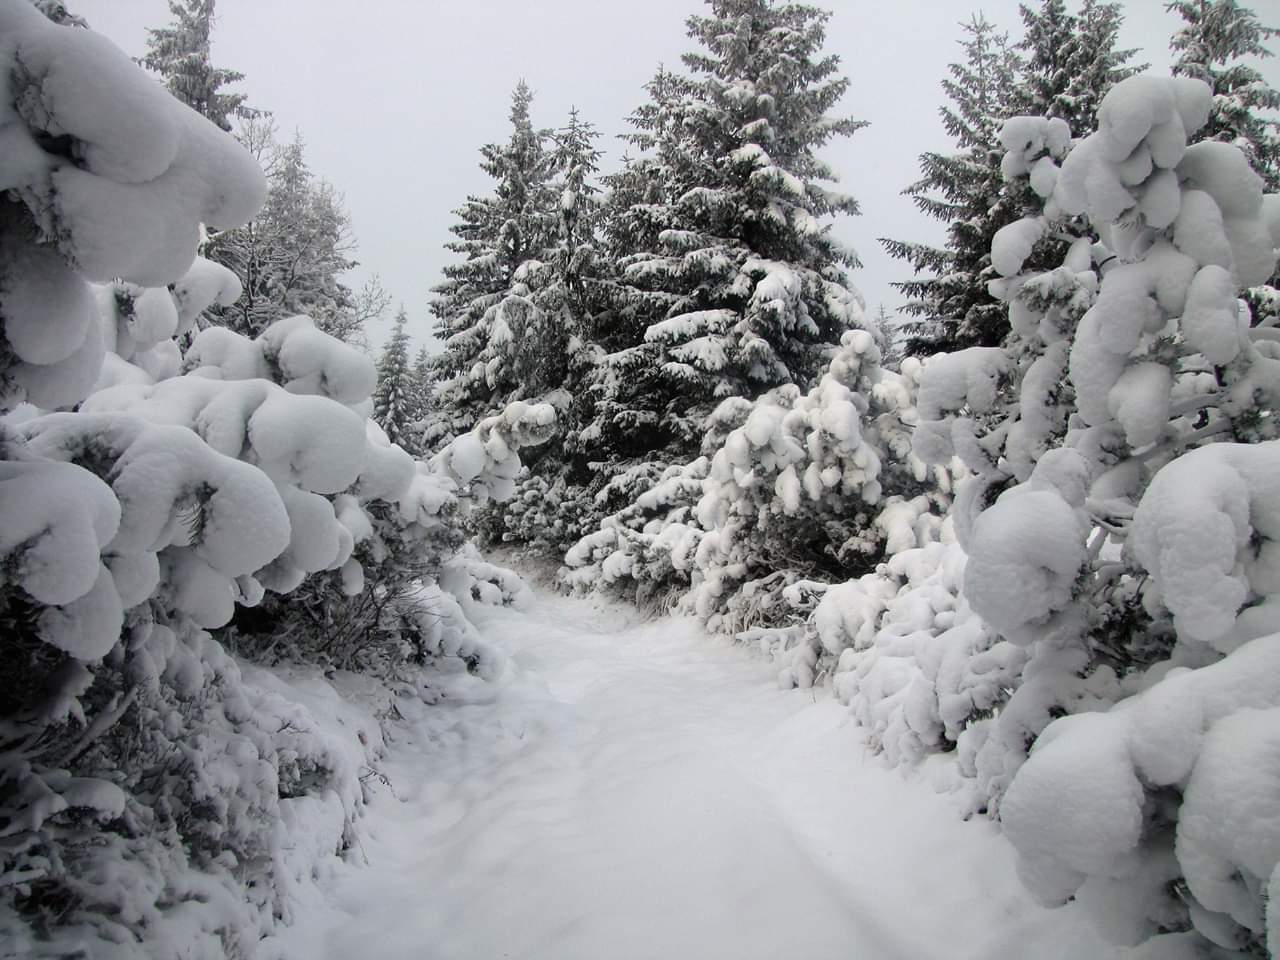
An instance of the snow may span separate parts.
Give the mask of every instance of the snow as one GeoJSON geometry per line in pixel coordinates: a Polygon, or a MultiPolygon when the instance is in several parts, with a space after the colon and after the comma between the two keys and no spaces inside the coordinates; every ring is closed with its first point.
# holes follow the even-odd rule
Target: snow
{"type": "Polygon", "coordinates": [[[1228,271],[1210,263],[1198,271],[1188,290],[1181,326],[1188,345],[1203,355],[1208,362],[1214,365],[1224,365],[1234,359],[1242,345],[1237,315],[1236,284],[1228,271]]]}
{"type": "Polygon", "coordinates": [[[934,355],[925,361],[917,403],[921,420],[938,420],[946,413],[958,410],[966,405],[977,414],[989,411],[995,402],[999,378],[1007,371],[1008,361],[1002,349],[995,347],[974,347],[952,353],[934,355]]]}
{"type": "Polygon", "coordinates": [[[42,640],[80,660],[93,661],[105,656],[119,640],[124,618],[122,602],[115,587],[111,572],[100,564],[97,577],[90,590],[64,606],[49,606],[42,610],[38,618],[37,632],[42,640]]]}
{"type": "Polygon", "coordinates": [[[197,256],[190,269],[178,280],[171,285],[172,296],[179,313],[180,322],[177,332],[182,333],[189,331],[201,313],[215,303],[222,306],[232,306],[242,295],[242,285],[237,275],[227,267],[197,256]]]}
{"type": "Polygon", "coordinates": [[[83,341],[90,325],[97,321],[97,311],[89,287],[77,277],[57,254],[45,248],[16,243],[6,234],[0,257],[0,315],[3,319],[5,337],[14,354],[27,364],[48,365],[64,360],[73,354],[83,341]]]}
{"type": "Polygon", "coordinates": [[[265,330],[259,339],[264,358],[277,365],[286,389],[295,392],[317,393],[347,404],[359,403],[372,395],[377,380],[376,368],[372,358],[353,347],[319,331],[308,316],[296,316],[278,321],[265,330]]]}
{"type": "Polygon", "coordinates": [[[1238,923],[1258,933],[1265,928],[1257,897],[1253,895],[1280,865],[1280,708],[1262,709],[1241,709],[1215,724],[1205,738],[1200,756],[1186,787],[1177,840],[1178,855],[1185,869],[1188,887],[1206,909],[1228,914],[1238,923]]]}
{"type": "Polygon", "coordinates": [[[1280,531],[1280,441],[1252,445],[1216,444],[1193,450],[1166,466],[1152,481],[1135,512],[1130,543],[1135,554],[1151,574],[1155,590],[1172,614],[1179,634],[1193,640],[1231,647],[1235,641],[1230,632],[1241,606],[1252,596],[1266,596],[1280,591],[1277,541],[1280,531]],[[1195,544],[1194,550],[1179,549],[1182,544],[1195,544]]]}
{"type": "Polygon", "coordinates": [[[115,535],[120,519],[120,507],[105,482],[74,464],[0,461],[0,514],[6,521],[0,528],[0,555],[7,570],[6,580],[12,578],[30,595],[44,604],[66,604],[89,592],[98,578],[98,554],[115,535]]]}
{"type": "Polygon", "coordinates": [[[1014,276],[1021,271],[1024,262],[1030,255],[1035,245],[1045,235],[1047,224],[1043,217],[1028,217],[1003,226],[993,237],[991,250],[992,264],[1000,275],[1006,277],[1014,276]]]}
{"type": "Polygon", "coordinates": [[[1059,718],[1047,727],[1007,792],[1001,808],[1006,834],[1018,851],[1020,873],[1043,902],[1056,902],[1119,882],[1112,892],[1127,901],[1132,941],[1153,931],[1143,923],[1169,923],[1167,884],[1180,873],[1187,881],[1190,915],[1204,936],[1235,936],[1232,921],[1260,935],[1265,923],[1258,892],[1274,873],[1280,852],[1276,799],[1280,773],[1276,760],[1280,696],[1275,670],[1280,635],[1255,639],[1221,661],[1197,670],[1175,669],[1161,683],[1105,712],[1059,718]],[[1142,785],[1176,788],[1182,803],[1153,812],[1142,785]],[[1169,837],[1168,819],[1176,820],[1176,837],[1169,837]],[[1137,855],[1147,845],[1146,860],[1137,855]]]}
{"type": "Polygon", "coordinates": [[[1171,391],[1173,387],[1173,377],[1169,367],[1161,363],[1143,362],[1126,368],[1107,395],[1108,411],[1124,429],[1127,442],[1136,449],[1155,442],[1162,434],[1169,420],[1171,391]]]}
{"type": "Polygon", "coordinates": [[[377,789],[362,825],[364,863],[340,864],[323,892],[294,911],[295,924],[264,944],[266,956],[417,958],[425,946],[438,958],[518,956],[527,960],[626,960],[659,956],[751,959],[780,957],[943,958],[1110,956],[1075,907],[1051,912],[1033,906],[1014,880],[1009,848],[989,821],[962,822],[950,801],[928,783],[933,767],[910,779],[872,759],[838,703],[807,691],[778,691],[769,666],[740,649],[706,638],[689,619],[636,623],[634,610],[539,594],[525,611],[495,607],[481,620],[482,631],[510,657],[512,668],[491,684],[460,673],[446,680],[441,701],[429,707],[398,701],[408,720],[380,768],[390,783],[377,789]]]}
{"type": "Polygon", "coordinates": [[[994,627],[1013,640],[1025,637],[1025,626],[1037,623],[1066,606],[1085,557],[1085,527],[1078,514],[1056,489],[1034,488],[1034,473],[1032,483],[1010,489],[977,518],[968,544],[969,560],[965,573],[964,592],[975,610],[994,627]]]}
{"type": "Polygon", "coordinates": [[[246,222],[261,205],[267,187],[264,175],[252,156],[211,123],[177,102],[106,39],[90,31],[54,26],[29,4],[6,0],[0,10],[0,28],[8,40],[6,61],[17,61],[7,88],[5,123],[6,152],[0,166],[0,182],[14,189],[48,236],[57,238],[58,251],[89,279],[106,280],[117,278],[156,287],[181,276],[192,264],[202,224],[225,229],[246,222]],[[40,143],[66,137],[78,163],[42,149],[40,143]]]}

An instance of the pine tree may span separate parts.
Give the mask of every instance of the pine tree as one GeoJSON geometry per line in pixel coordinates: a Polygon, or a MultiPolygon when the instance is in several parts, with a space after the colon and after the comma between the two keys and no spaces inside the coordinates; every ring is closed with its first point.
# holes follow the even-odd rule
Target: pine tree
{"type": "Polygon", "coordinates": [[[881,357],[880,362],[882,367],[892,370],[897,370],[904,354],[902,347],[902,323],[886,309],[882,302],[878,307],[873,319],[873,332],[881,357]]]}
{"type": "Polygon", "coordinates": [[[384,347],[377,366],[378,380],[373,397],[374,409],[373,418],[385,432],[390,440],[417,456],[421,453],[415,447],[412,425],[418,418],[418,385],[409,363],[409,337],[406,329],[407,313],[402,304],[396,317],[391,335],[384,347]]]}
{"type": "MultiPolygon", "coordinates": [[[[1280,110],[1280,92],[1269,86],[1259,71],[1247,62],[1247,58],[1266,58],[1273,55],[1266,45],[1280,30],[1262,25],[1252,11],[1231,0],[1175,0],[1166,4],[1166,9],[1179,14],[1185,22],[1169,42],[1177,57],[1172,69],[1175,75],[1192,77],[1207,83],[1215,94],[1209,120],[1196,134],[1196,139],[1225,141],[1239,147],[1271,192],[1280,191],[1280,122],[1266,113],[1280,110]]],[[[1280,270],[1265,284],[1248,289],[1244,295],[1256,326],[1270,321],[1280,313],[1280,270]]]]}
{"type": "MultiPolygon", "coordinates": [[[[671,445],[673,435],[667,409],[671,393],[660,368],[661,346],[645,340],[645,330],[665,317],[669,305],[663,289],[649,289],[630,281],[626,267],[637,252],[656,249],[661,231],[675,223],[669,197],[674,148],[680,131],[675,113],[677,76],[661,66],[644,88],[650,98],[627,119],[634,129],[621,138],[638,153],[623,157],[623,169],[605,178],[607,190],[601,220],[603,258],[608,268],[598,289],[598,303],[587,318],[588,335],[597,355],[583,390],[591,415],[577,438],[590,452],[598,486],[609,483],[627,464],[643,463],[671,445]]],[[[607,510],[625,506],[625,491],[607,510]]],[[[649,473],[655,480],[663,465],[657,464],[649,473]]]]}
{"type": "MultiPolygon", "coordinates": [[[[997,136],[1002,121],[1012,115],[1040,115],[1063,119],[1071,130],[1091,129],[1098,104],[1111,86],[1138,70],[1125,65],[1135,51],[1115,49],[1121,18],[1118,4],[1085,0],[1078,14],[1069,13],[1063,0],[1043,0],[1037,9],[1024,4],[1019,8],[1026,33],[1013,50],[988,22],[976,17],[966,26],[966,62],[950,66],[951,77],[943,86],[955,107],[942,108],[944,125],[961,149],[955,155],[924,154],[921,158],[923,177],[905,190],[924,212],[949,224],[947,244],[941,247],[895,240],[883,240],[890,253],[911,263],[918,277],[895,285],[911,298],[905,311],[918,319],[910,327],[909,353],[920,354],[999,344],[1006,332],[1006,306],[990,294],[986,284],[995,277],[990,258],[990,243],[997,231],[1039,205],[1025,180],[1006,183],[999,166],[1004,150],[997,136]]],[[[1060,263],[1065,252],[1065,241],[1058,237],[1043,240],[1032,261],[1040,266],[1060,263]]],[[[1063,225],[1062,234],[1079,234],[1085,225],[1073,222],[1063,225]]]]}
{"type": "Polygon", "coordinates": [[[1280,189],[1280,122],[1264,113],[1280,109],[1280,92],[1269,86],[1259,71],[1243,60],[1273,56],[1265,44],[1280,31],[1261,24],[1252,10],[1241,6],[1234,0],[1175,0],[1166,4],[1166,9],[1179,14],[1185,22],[1169,42],[1177,56],[1172,73],[1201,80],[1213,89],[1214,100],[1209,121],[1198,133],[1198,138],[1218,140],[1235,144],[1243,150],[1253,169],[1263,177],[1270,191],[1280,189]]]}
{"type": "Polygon", "coordinates": [[[425,443],[425,433],[428,419],[433,408],[433,397],[436,381],[436,371],[433,359],[425,346],[421,346],[416,355],[412,371],[413,398],[412,417],[408,432],[410,443],[409,449],[417,456],[424,456],[431,452],[425,443]]]}
{"type": "Polygon", "coordinates": [[[223,88],[244,79],[243,73],[213,66],[211,56],[211,36],[215,18],[215,0],[169,0],[169,8],[174,20],[167,27],[148,29],[147,54],[138,62],[160,75],[173,95],[224,130],[231,131],[233,118],[248,119],[257,116],[259,112],[245,106],[246,94],[225,92],[223,88]]]}
{"type": "Polygon", "coordinates": [[[1018,61],[1005,36],[980,15],[963,24],[965,60],[949,66],[950,77],[941,84],[951,103],[939,109],[946,130],[956,143],[957,151],[948,155],[929,151],[919,157],[923,176],[904,191],[924,213],[949,225],[944,247],[886,239],[880,240],[890,254],[909,263],[916,277],[893,285],[910,298],[903,311],[916,319],[905,326],[909,352],[918,354],[998,343],[1006,324],[1006,306],[987,291],[987,282],[995,277],[990,258],[991,239],[1001,227],[1017,218],[1021,210],[1010,198],[999,166],[1003,151],[998,138],[1001,122],[1013,109],[1018,61]]]}
{"type": "Polygon", "coordinates": [[[559,195],[556,229],[548,249],[546,279],[538,285],[537,297],[544,310],[567,313],[574,318],[574,328],[591,312],[592,288],[600,266],[598,245],[602,209],[599,189],[595,182],[602,153],[597,144],[599,135],[594,125],[581,119],[576,108],[571,108],[567,124],[554,133],[551,166],[554,173],[554,186],[559,195]]]}
{"type": "Polygon", "coordinates": [[[1022,4],[1019,9],[1024,26],[1024,37],[1018,47],[1026,54],[1020,78],[1020,94],[1015,100],[1015,113],[1064,119],[1074,134],[1092,129],[1097,108],[1108,90],[1117,82],[1142,70],[1145,66],[1125,66],[1136,51],[1132,49],[1117,50],[1115,46],[1123,17],[1120,5],[1099,0],[1084,0],[1078,15],[1069,13],[1063,0],[1042,0],[1038,9],[1022,4]]]}
{"type": "Polygon", "coordinates": [[[601,199],[595,180],[602,154],[596,144],[599,135],[593,125],[581,119],[575,107],[566,125],[555,132],[551,161],[559,200],[556,232],[548,247],[545,264],[531,280],[533,300],[547,319],[541,338],[528,345],[536,371],[529,379],[545,388],[561,388],[562,394],[557,400],[564,444],[554,441],[543,446],[534,465],[546,473],[552,460],[564,460],[570,451],[583,452],[576,435],[589,416],[586,382],[599,355],[591,341],[593,316],[601,309],[603,263],[600,250],[601,199]]]}
{"type": "Polygon", "coordinates": [[[431,442],[448,439],[470,429],[477,421],[501,408],[514,390],[521,389],[520,375],[529,372],[529,364],[519,358],[546,330],[543,315],[530,298],[526,277],[516,275],[527,262],[537,264],[544,260],[556,226],[556,198],[551,186],[552,159],[546,148],[547,131],[534,129],[530,116],[533,93],[522,80],[513,92],[510,116],[512,131],[508,142],[483,146],[481,168],[494,180],[494,193],[487,197],[471,197],[455,212],[461,221],[450,228],[456,239],[445,246],[465,259],[444,269],[445,281],[435,288],[431,311],[437,319],[436,334],[446,345],[437,362],[439,400],[427,432],[431,442]]]}
{"type": "Polygon", "coordinates": [[[633,115],[631,144],[644,152],[615,179],[609,228],[611,253],[619,258],[620,278],[607,313],[616,330],[595,384],[597,418],[587,429],[602,463],[691,459],[702,441],[705,417],[726,396],[754,397],[782,383],[810,384],[843,331],[858,323],[860,311],[843,271],[858,263],[820,221],[831,214],[857,214],[856,201],[822,185],[834,177],[815,152],[834,137],[852,135],[863,123],[830,114],[849,86],[838,74],[839,57],[822,54],[827,14],[807,5],[756,0],[712,0],[710,16],[691,16],[686,27],[701,49],[683,56],[687,75],[660,70],[647,88],[651,100],[633,115]]]}
{"type": "Polygon", "coordinates": [[[601,155],[594,126],[582,119],[576,109],[571,109],[567,124],[551,134],[550,155],[554,192],[559,198],[554,230],[542,261],[526,264],[519,270],[538,318],[510,366],[517,372],[522,397],[547,399],[557,410],[559,429],[556,435],[526,459],[527,471],[511,504],[490,509],[476,522],[479,533],[492,542],[515,542],[527,551],[559,557],[582,533],[583,507],[590,502],[591,462],[597,457],[594,445],[584,440],[581,429],[594,415],[590,381],[601,356],[594,319],[602,312],[606,260],[601,254],[600,228],[602,205],[595,179],[601,155]]]}
{"type": "Polygon", "coordinates": [[[311,315],[321,329],[342,340],[358,340],[364,320],[381,311],[387,297],[375,287],[357,297],[338,277],[356,265],[349,218],[334,186],[314,176],[306,161],[304,143],[298,134],[287,144],[276,143],[272,123],[252,120],[245,128],[244,141],[258,157],[269,177],[268,200],[254,221],[241,229],[215,234],[207,245],[206,256],[233,270],[241,280],[244,292],[235,305],[214,313],[214,321],[252,337],[281,318],[302,313],[311,315]]]}

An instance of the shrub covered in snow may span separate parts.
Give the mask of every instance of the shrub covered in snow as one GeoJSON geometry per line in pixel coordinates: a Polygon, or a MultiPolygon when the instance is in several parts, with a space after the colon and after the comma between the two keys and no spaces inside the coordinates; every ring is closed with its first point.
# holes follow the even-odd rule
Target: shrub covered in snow
{"type": "Polygon", "coordinates": [[[882,370],[873,336],[863,329],[847,332],[821,379],[807,394],[788,384],[752,401],[736,397],[722,402],[709,421],[705,456],[687,465],[668,469],[652,487],[577,543],[566,555],[567,581],[573,585],[630,584],[638,594],[677,598],[713,630],[760,640],[789,645],[811,609],[809,583],[824,583],[873,566],[882,552],[908,549],[935,539],[949,478],[945,470],[932,472],[910,452],[910,425],[914,419],[916,361],[909,361],[903,375],[882,370]]]}
{"type": "Polygon", "coordinates": [[[7,192],[0,209],[0,581],[0,835],[0,944],[22,956],[136,956],[142,947],[161,955],[250,956],[275,923],[290,916],[292,889],[316,870],[316,859],[346,847],[362,801],[361,772],[381,743],[376,719],[366,714],[332,723],[335,707],[314,714],[269,674],[238,666],[213,636],[244,610],[323,578],[345,596],[376,596],[390,556],[406,557],[433,534],[441,545],[415,600],[413,634],[425,656],[462,656],[482,671],[490,666],[462,606],[519,598],[509,575],[457,552],[457,503],[509,495],[520,446],[544,439],[555,421],[550,408],[519,405],[485,422],[427,464],[416,463],[367,421],[375,370],[366,357],[322,333],[305,316],[281,320],[253,341],[216,327],[199,333],[184,356],[176,340],[210,304],[234,302],[240,286],[227,270],[194,257],[202,223],[232,227],[252,216],[263,195],[262,173],[234,140],[163,93],[118,51],[88,31],[54,26],[23,0],[0,0],[6,75],[1,173],[7,192]]]}
{"type": "Polygon", "coordinates": [[[974,475],[958,489],[953,522],[963,560],[956,616],[942,616],[908,651],[908,664],[885,673],[892,616],[882,615],[876,641],[866,654],[851,655],[845,684],[859,712],[900,756],[944,740],[957,744],[961,771],[975,779],[977,805],[999,810],[1029,889],[1045,902],[1085,901],[1119,942],[1194,949],[1193,944],[1250,955],[1280,948],[1267,894],[1280,859],[1268,797],[1276,791],[1270,716],[1279,704],[1263,666],[1280,642],[1271,596],[1279,589],[1269,547],[1280,509],[1275,498],[1277,353],[1271,330],[1254,328],[1239,292],[1272,274],[1280,241],[1280,198],[1263,195],[1261,181],[1235,146],[1187,142],[1210,113],[1210,90],[1199,81],[1141,76],[1120,82],[1101,102],[1096,133],[1072,144],[1058,121],[1017,117],[1005,125],[1006,174],[1027,177],[1045,204],[995,236],[993,292],[1010,304],[1011,335],[1003,348],[935,357],[925,364],[914,447],[923,460],[939,463],[958,455],[974,475]],[[1074,241],[1061,268],[1021,273],[1031,247],[1068,217],[1086,215],[1095,235],[1074,241]],[[958,729],[948,723],[956,690],[999,709],[958,729]],[[958,669],[947,661],[974,640],[974,655],[958,669]],[[974,636],[936,644],[967,623],[974,636]]]}

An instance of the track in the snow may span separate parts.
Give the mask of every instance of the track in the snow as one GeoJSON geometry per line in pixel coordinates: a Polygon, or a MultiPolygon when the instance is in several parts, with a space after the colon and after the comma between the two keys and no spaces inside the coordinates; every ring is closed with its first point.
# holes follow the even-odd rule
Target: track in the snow
{"type": "Polygon", "coordinates": [[[344,867],[324,892],[330,908],[303,916],[279,944],[285,956],[342,960],[766,960],[1101,957],[1105,954],[1077,915],[1033,907],[1017,887],[1008,849],[990,824],[962,824],[949,799],[871,759],[839,705],[811,692],[777,690],[773,668],[743,649],[704,637],[690,620],[639,623],[622,608],[541,595],[531,609],[487,614],[481,629],[513,659],[513,670],[494,684],[458,677],[445,699],[401,730],[385,768],[395,789],[376,798],[365,821],[365,865],[344,867]]]}

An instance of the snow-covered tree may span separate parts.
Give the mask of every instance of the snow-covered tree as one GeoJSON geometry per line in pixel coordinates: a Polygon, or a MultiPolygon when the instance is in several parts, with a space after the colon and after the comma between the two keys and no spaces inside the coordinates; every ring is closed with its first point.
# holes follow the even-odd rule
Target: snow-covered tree
{"type": "Polygon", "coordinates": [[[1241,148],[1270,189],[1280,188],[1280,123],[1273,115],[1280,107],[1280,91],[1273,89],[1248,59],[1273,56],[1266,44],[1280,29],[1263,25],[1253,11],[1232,0],[1177,0],[1166,4],[1166,9],[1177,13],[1184,21],[1169,43],[1176,56],[1172,73],[1207,82],[1215,94],[1210,119],[1196,136],[1231,143],[1241,148]]]}
{"type": "Polygon", "coordinates": [[[1025,34],[1018,45],[1023,57],[1014,112],[1063,119],[1073,132],[1092,129],[1099,104],[1111,86],[1143,68],[1126,65],[1136,51],[1115,48],[1123,16],[1120,4],[1101,0],[1083,0],[1078,13],[1069,13],[1065,0],[1040,0],[1039,7],[1022,4],[1019,8],[1025,34]]]}
{"type": "Polygon", "coordinates": [[[922,177],[904,191],[924,213],[947,224],[947,240],[944,247],[888,239],[881,241],[894,257],[908,262],[917,276],[894,285],[910,298],[903,311],[915,319],[903,326],[909,338],[906,349],[917,354],[977,345],[991,346],[999,342],[1007,325],[1005,306],[987,292],[987,282],[996,277],[990,263],[990,242],[997,230],[1021,214],[1018,198],[1010,196],[999,166],[1003,154],[998,138],[1000,123],[1012,113],[1019,63],[1005,36],[980,15],[963,24],[965,60],[949,65],[950,77],[941,84],[951,104],[939,108],[945,130],[959,148],[952,154],[929,152],[920,156],[922,177]]]}
{"type": "Polygon", "coordinates": [[[233,118],[243,120],[257,116],[259,112],[246,106],[247,94],[223,90],[245,78],[237,71],[213,66],[211,50],[212,33],[215,20],[215,0],[169,0],[168,6],[173,19],[166,27],[148,29],[147,52],[139,62],[162,77],[168,90],[178,99],[226,131],[231,131],[233,118]]]}
{"type": "MultiPolygon", "coordinates": [[[[1280,32],[1261,23],[1253,11],[1232,0],[1181,0],[1166,4],[1166,9],[1179,13],[1185,23],[1171,38],[1170,46],[1177,56],[1172,70],[1175,75],[1193,77],[1209,84],[1215,95],[1209,120],[1196,137],[1232,143],[1244,151],[1252,166],[1271,190],[1280,189],[1280,121],[1275,118],[1280,106],[1280,91],[1275,90],[1249,61],[1273,56],[1266,43],[1280,32]]],[[[1250,289],[1246,295],[1256,324],[1267,325],[1280,313],[1280,275],[1273,275],[1267,283],[1250,289]]]]}
{"type": "Polygon", "coordinates": [[[411,381],[414,399],[413,405],[414,419],[409,425],[412,448],[422,453],[427,452],[425,437],[427,425],[432,407],[436,381],[436,368],[433,358],[424,344],[419,349],[415,357],[411,373],[411,381]]]}
{"type": "Polygon", "coordinates": [[[578,538],[589,514],[591,463],[599,457],[595,445],[583,439],[582,429],[594,416],[591,380],[603,348],[596,342],[609,270],[600,239],[602,204],[595,178],[601,156],[594,127],[583,119],[572,109],[568,123],[552,135],[552,184],[559,195],[557,230],[548,243],[544,259],[522,270],[530,301],[542,316],[537,335],[521,344],[522,390],[550,401],[558,410],[560,433],[533,453],[514,499],[480,520],[480,534],[494,542],[514,543],[531,552],[558,557],[578,538]]]}
{"type": "Polygon", "coordinates": [[[660,70],[647,88],[651,100],[633,115],[631,143],[641,152],[613,182],[607,229],[619,276],[597,323],[611,326],[591,387],[595,416],[583,435],[596,449],[601,491],[640,492],[668,464],[692,459],[702,444],[706,417],[727,396],[755,397],[781,384],[812,384],[859,308],[843,271],[857,260],[834,239],[825,217],[858,212],[854,200],[825,186],[834,176],[816,152],[833,138],[851,134],[863,124],[831,113],[849,86],[838,74],[839,58],[822,52],[828,15],[808,5],[757,0],[714,0],[708,16],[693,16],[686,23],[699,49],[684,56],[687,75],[660,70]],[[636,471],[634,484],[618,478],[629,469],[636,471]]]}
{"type": "MultiPolygon", "coordinates": [[[[921,156],[922,178],[905,191],[924,212],[948,224],[947,242],[941,247],[895,240],[883,241],[890,253],[911,263],[918,276],[897,286],[912,298],[905,309],[914,317],[908,349],[917,354],[975,346],[998,346],[1007,328],[1006,307],[986,289],[996,275],[990,260],[990,244],[996,232],[1036,205],[1025,180],[1008,181],[999,167],[1004,150],[998,139],[1001,121],[1017,112],[1063,118],[1072,130],[1089,128],[1098,103],[1112,84],[1135,72],[1124,65],[1134,52],[1115,48],[1121,17],[1119,5],[1087,0],[1076,15],[1068,11],[1064,0],[1043,0],[1038,7],[1020,5],[1025,35],[1013,49],[989,22],[977,16],[965,25],[965,62],[953,64],[943,87],[953,105],[941,108],[944,125],[959,149],[953,154],[926,153],[921,156]]],[[[1047,237],[1041,253],[1047,263],[1061,260],[1062,241],[1047,237]]]]}
{"type": "MultiPolygon", "coordinates": [[[[1256,679],[1277,650],[1268,532],[1276,522],[1271,465],[1275,458],[1274,402],[1280,365],[1269,331],[1252,328],[1239,292],[1272,274],[1280,241],[1280,208],[1237,147],[1214,141],[1187,144],[1209,119],[1213,98],[1207,85],[1191,79],[1144,76],[1123,80],[1102,99],[1096,132],[1073,146],[1061,119],[1015,117],[1002,130],[1006,170],[1044,198],[1043,211],[1003,228],[992,243],[998,294],[1010,302],[1011,336],[1005,349],[976,348],[934,358],[924,366],[913,449],[931,463],[959,455],[975,474],[958,493],[953,521],[964,559],[963,592],[969,613],[1000,637],[971,648],[973,667],[1000,665],[1009,699],[985,699],[992,714],[947,727],[961,761],[1019,852],[1019,873],[1037,898],[1056,905],[1071,897],[1096,909],[1107,932],[1124,944],[1156,937],[1147,949],[1224,950],[1252,956],[1277,947],[1266,894],[1280,859],[1269,844],[1271,814],[1236,801],[1274,791],[1280,772],[1260,756],[1275,748],[1280,691],[1256,679]],[[1095,232],[1073,242],[1063,263],[1050,271],[1030,264],[1038,240],[1068,218],[1084,216],[1095,232]]],[[[893,708],[921,715],[930,696],[922,685],[911,702],[893,708]]],[[[935,717],[957,709],[938,694],[935,717]]]]}
{"type": "MultiPolygon", "coordinates": [[[[100,36],[51,24],[27,0],[0,0],[8,148],[0,158],[0,174],[9,187],[0,208],[0,572],[0,810],[0,944],[18,956],[137,955],[158,947],[199,956],[254,956],[261,939],[292,914],[297,885],[325,855],[350,843],[363,794],[359,773],[381,741],[377,729],[336,734],[229,656],[214,635],[246,609],[261,610],[307,583],[329,579],[328,599],[360,596],[383,575],[388,546],[458,537],[452,516],[470,501],[511,495],[520,446],[543,441],[555,424],[552,408],[518,405],[488,420],[423,465],[389,442],[364,414],[376,374],[370,359],[299,316],[276,322],[253,341],[221,326],[200,330],[184,354],[179,342],[209,305],[233,303],[241,291],[235,274],[195,254],[205,226],[229,230],[248,221],[265,199],[267,184],[252,156],[214,125],[179,103],[100,36]]],[[[403,664],[408,644],[420,660],[457,656],[482,673],[492,664],[462,608],[481,599],[515,597],[510,576],[458,551],[430,559],[430,580],[367,642],[322,658],[323,632],[308,632],[309,652],[330,662],[403,664]]]]}
{"type": "Polygon", "coordinates": [[[303,313],[313,316],[325,330],[344,340],[358,339],[369,314],[382,306],[376,297],[355,296],[337,277],[355,265],[349,219],[335,188],[314,176],[305,163],[303,139],[297,133],[289,144],[277,143],[274,121],[245,105],[246,95],[222,89],[244,79],[241,73],[212,66],[211,41],[215,18],[215,0],[169,0],[173,23],[163,28],[149,29],[148,52],[139,62],[160,75],[172,95],[227,131],[239,120],[239,137],[268,172],[270,183],[268,201],[252,223],[236,230],[213,235],[204,252],[208,257],[231,268],[240,279],[244,293],[240,302],[231,307],[214,306],[212,321],[254,336],[282,317],[303,313]]]}
{"type": "Polygon", "coordinates": [[[950,479],[945,471],[932,472],[910,453],[916,360],[901,375],[882,369],[874,335],[864,329],[849,331],[818,383],[803,395],[793,384],[779,387],[752,402],[740,397],[724,400],[708,420],[703,456],[685,465],[667,468],[652,486],[578,542],[566,555],[568,584],[596,589],[604,586],[644,603],[677,604],[698,616],[712,630],[760,643],[779,653],[807,637],[805,624],[815,599],[832,583],[874,567],[883,554],[921,546],[936,539],[950,479]]]}
{"type": "Polygon", "coordinates": [[[323,330],[343,340],[360,340],[363,323],[382,308],[386,296],[355,294],[339,278],[356,264],[349,218],[335,187],[313,175],[306,162],[303,140],[297,134],[287,145],[276,142],[273,122],[255,119],[245,125],[242,139],[267,171],[269,186],[266,203],[250,223],[238,229],[216,233],[206,245],[205,255],[232,270],[240,280],[244,293],[232,307],[216,309],[210,320],[252,337],[280,319],[303,313],[313,317],[323,330]]]}
{"type": "Polygon", "coordinates": [[[872,320],[873,334],[881,354],[881,364],[887,368],[896,370],[900,365],[903,355],[903,325],[896,316],[888,311],[884,304],[879,304],[872,320]]]}
{"type": "Polygon", "coordinates": [[[470,198],[455,213],[461,220],[450,229],[456,238],[446,248],[465,259],[444,268],[445,280],[435,288],[431,309],[437,320],[436,335],[445,345],[437,360],[439,382],[427,438],[433,443],[465,432],[510,399],[535,396],[553,385],[532,360],[542,343],[558,334],[553,321],[531,300],[530,275],[536,273],[555,234],[558,205],[552,182],[552,159],[546,145],[548,132],[534,128],[530,114],[533,93],[522,80],[512,95],[511,134],[506,143],[483,146],[481,167],[494,181],[492,196],[470,198]]]}
{"type": "Polygon", "coordinates": [[[373,418],[392,442],[415,454],[421,453],[410,444],[411,424],[419,419],[417,386],[409,360],[409,336],[406,330],[408,316],[402,305],[393,325],[391,334],[383,348],[377,367],[378,380],[373,395],[374,410],[373,418]]]}

